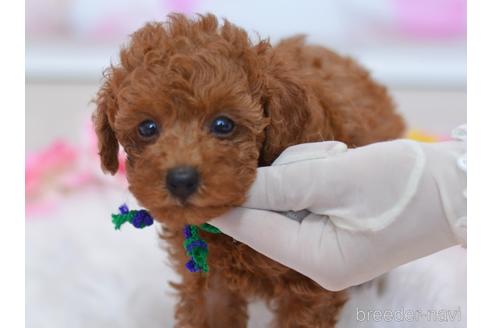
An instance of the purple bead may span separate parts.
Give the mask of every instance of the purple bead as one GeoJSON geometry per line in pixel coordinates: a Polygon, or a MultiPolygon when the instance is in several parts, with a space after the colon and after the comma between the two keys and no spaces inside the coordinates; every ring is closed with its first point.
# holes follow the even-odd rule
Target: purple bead
{"type": "Polygon", "coordinates": [[[192,252],[194,248],[202,248],[207,249],[207,244],[202,240],[195,240],[188,244],[186,248],[189,253],[191,253],[192,252]]]}
{"type": "Polygon", "coordinates": [[[148,211],[142,210],[143,217],[143,221],[145,226],[149,226],[153,224],[153,220],[152,216],[147,212],[148,211]]]}
{"type": "Polygon", "coordinates": [[[191,260],[186,263],[185,265],[187,269],[191,272],[196,272],[200,271],[200,269],[196,264],[192,258],[191,260]]]}
{"type": "Polygon", "coordinates": [[[184,229],[183,230],[184,237],[187,238],[185,239],[191,238],[192,234],[191,231],[191,227],[189,225],[185,225],[184,229]]]}
{"type": "Polygon", "coordinates": [[[131,221],[131,223],[135,226],[133,227],[139,228],[143,228],[144,226],[144,221],[142,216],[137,213],[133,218],[131,221]]]}
{"type": "Polygon", "coordinates": [[[119,208],[120,214],[126,214],[130,211],[129,210],[126,204],[122,204],[119,208]]]}
{"type": "Polygon", "coordinates": [[[131,223],[137,228],[143,228],[147,226],[149,226],[153,224],[153,220],[149,213],[144,210],[140,210],[135,213],[135,214],[133,218],[131,219],[131,223]]]}

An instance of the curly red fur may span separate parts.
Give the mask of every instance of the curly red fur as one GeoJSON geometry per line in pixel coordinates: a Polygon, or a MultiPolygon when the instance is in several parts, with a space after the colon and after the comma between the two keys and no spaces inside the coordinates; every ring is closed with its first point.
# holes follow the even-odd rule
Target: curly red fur
{"type": "Polygon", "coordinates": [[[179,295],[176,311],[176,323],[180,327],[247,327],[247,302],[254,297],[264,298],[276,314],[275,325],[281,327],[333,327],[339,310],[345,301],[345,292],[327,292],[313,281],[286,267],[273,261],[225,235],[202,234],[209,244],[209,264],[211,269],[208,276],[187,272],[184,268],[186,257],[182,248],[183,237],[181,231],[184,224],[202,223],[242,203],[258,166],[268,165],[288,146],[299,143],[327,140],[340,140],[352,147],[399,137],[404,129],[404,125],[384,87],[373,81],[368,73],[353,61],[322,47],[306,45],[302,37],[287,39],[273,47],[266,39],[253,44],[245,31],[225,21],[221,26],[215,16],[209,14],[193,20],[180,15],[171,15],[167,23],[150,23],[132,35],[130,43],[121,49],[120,64],[108,68],[105,81],[97,97],[97,108],[94,117],[103,170],[114,173],[118,166],[117,159],[118,143],[123,146],[127,155],[127,176],[131,191],[139,201],[166,228],[162,235],[173,264],[182,277],[182,282],[173,284],[179,295]],[[163,182],[166,171],[178,165],[192,166],[200,170],[201,182],[195,194],[184,204],[168,193],[163,182]],[[220,115],[226,115],[237,123],[233,134],[224,139],[210,134],[209,125],[212,119],[220,115]],[[159,124],[159,135],[149,140],[142,139],[137,133],[138,123],[150,118],[159,124]]]}

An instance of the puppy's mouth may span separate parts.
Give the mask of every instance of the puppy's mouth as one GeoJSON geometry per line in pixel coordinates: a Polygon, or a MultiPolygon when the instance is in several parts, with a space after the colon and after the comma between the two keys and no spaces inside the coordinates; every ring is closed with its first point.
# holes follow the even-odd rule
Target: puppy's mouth
{"type": "Polygon", "coordinates": [[[204,197],[203,196],[198,190],[192,194],[188,196],[184,197],[177,196],[171,192],[168,191],[168,200],[169,198],[171,204],[166,207],[175,207],[180,208],[184,210],[187,209],[198,208],[203,207],[203,200],[199,200],[204,197]]]}
{"type": "Polygon", "coordinates": [[[225,202],[221,202],[217,200],[214,201],[206,198],[200,195],[190,197],[189,199],[175,199],[174,204],[170,206],[166,206],[167,209],[173,208],[183,212],[190,211],[206,211],[210,210],[211,211],[225,208],[229,208],[235,207],[231,203],[227,201],[225,202]]]}
{"type": "Polygon", "coordinates": [[[193,224],[195,225],[204,223],[223,214],[233,208],[229,205],[199,206],[190,201],[183,204],[169,205],[158,208],[152,211],[156,219],[162,223],[165,223],[166,225],[181,226],[184,224],[193,224]]]}
{"type": "Polygon", "coordinates": [[[240,205],[230,197],[227,197],[219,192],[215,192],[202,183],[200,183],[193,192],[188,194],[186,193],[177,194],[168,190],[168,204],[166,208],[172,207],[181,211],[194,211],[220,209],[227,207],[231,207],[235,204],[240,205]]]}

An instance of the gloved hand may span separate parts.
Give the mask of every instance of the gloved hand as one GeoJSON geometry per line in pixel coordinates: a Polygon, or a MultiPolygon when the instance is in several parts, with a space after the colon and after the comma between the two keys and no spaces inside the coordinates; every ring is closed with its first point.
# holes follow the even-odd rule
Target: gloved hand
{"type": "Polygon", "coordinates": [[[466,143],[458,141],[428,144],[405,140],[395,140],[353,149],[349,149],[341,142],[324,142],[298,145],[288,148],[271,167],[258,168],[256,180],[249,192],[249,198],[241,208],[237,208],[209,222],[227,234],[271,258],[309,277],[328,290],[339,290],[368,281],[400,265],[457,244],[466,242],[466,176],[456,163],[466,150],[466,143]],[[289,219],[280,211],[298,211],[308,209],[307,216],[298,220],[289,219]]]}

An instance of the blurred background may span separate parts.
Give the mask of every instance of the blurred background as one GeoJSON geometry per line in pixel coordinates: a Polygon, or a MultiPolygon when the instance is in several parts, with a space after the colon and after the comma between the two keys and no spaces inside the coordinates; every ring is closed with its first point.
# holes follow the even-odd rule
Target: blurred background
{"type": "MultiPolygon", "coordinates": [[[[165,255],[158,250],[154,231],[113,232],[109,220],[110,210],[116,210],[121,202],[134,202],[126,191],[123,166],[116,178],[103,176],[99,171],[96,142],[90,126],[90,115],[95,107],[90,103],[100,85],[104,68],[117,61],[118,48],[128,40],[129,34],[149,20],[163,21],[170,11],[188,14],[211,12],[263,37],[270,37],[273,42],[294,34],[307,34],[309,42],[318,43],[355,58],[371,71],[376,79],[387,86],[408,123],[411,137],[429,141],[446,140],[452,128],[466,121],[466,0],[307,0],[303,1],[269,0],[26,0],[26,123],[27,305],[28,325],[34,327],[108,327],[159,326],[172,319],[172,309],[161,296],[169,291],[164,282],[175,276],[165,264],[165,255]]],[[[467,287],[462,275],[457,282],[467,287]]]]}
{"type": "Polygon", "coordinates": [[[369,68],[377,79],[391,88],[400,104],[401,110],[409,113],[410,122],[439,133],[446,133],[448,127],[435,120],[423,122],[415,120],[411,112],[424,112],[429,115],[438,110],[436,106],[448,107],[445,116],[454,115],[454,105],[464,111],[464,94],[466,86],[466,0],[341,0],[271,1],[252,0],[244,1],[210,0],[26,0],[26,35],[27,131],[27,149],[32,150],[45,145],[56,135],[70,136],[74,123],[80,118],[74,113],[89,112],[87,103],[94,95],[101,78],[103,69],[116,60],[119,46],[126,41],[129,34],[149,20],[164,20],[168,12],[200,13],[211,12],[228,19],[252,33],[258,32],[263,37],[270,36],[273,41],[298,33],[306,34],[311,42],[316,42],[353,56],[369,68]],[[53,115],[64,120],[64,126],[44,125],[47,115],[53,115]],[[423,102],[407,110],[408,98],[414,96],[422,97],[423,102]],[[419,91],[418,95],[411,93],[402,91],[419,91]]]}

